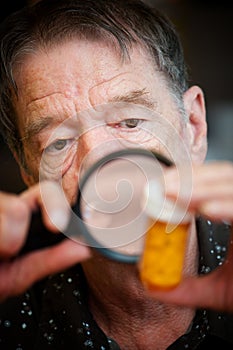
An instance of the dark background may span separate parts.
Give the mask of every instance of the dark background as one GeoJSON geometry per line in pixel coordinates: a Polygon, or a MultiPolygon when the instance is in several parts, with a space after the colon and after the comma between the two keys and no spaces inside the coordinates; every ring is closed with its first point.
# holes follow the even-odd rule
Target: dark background
{"type": "MultiPolygon", "coordinates": [[[[163,10],[171,19],[175,24],[180,34],[183,43],[186,60],[191,74],[191,82],[202,87],[206,97],[207,113],[207,117],[209,128],[208,141],[209,139],[209,148],[207,160],[218,159],[222,159],[233,160],[233,51],[233,1],[219,0],[221,1],[207,0],[146,0],[144,1],[163,10]]],[[[24,187],[20,177],[18,167],[3,140],[0,137],[0,190],[4,190],[12,192],[20,192],[24,187]]],[[[18,0],[16,4],[10,0],[7,2],[1,1],[1,5],[0,20],[3,20],[7,14],[25,5],[26,1],[18,0]]]]}

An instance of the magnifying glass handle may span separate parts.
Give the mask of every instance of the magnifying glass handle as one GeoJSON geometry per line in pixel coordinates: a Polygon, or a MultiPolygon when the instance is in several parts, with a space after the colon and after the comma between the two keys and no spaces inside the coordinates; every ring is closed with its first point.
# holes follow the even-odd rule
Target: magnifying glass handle
{"type": "Polygon", "coordinates": [[[54,245],[62,241],[65,237],[66,236],[62,233],[53,233],[49,230],[46,227],[43,222],[41,212],[37,212],[32,214],[30,227],[29,228],[28,236],[27,237],[26,242],[19,254],[20,255],[33,251],[54,245]]]}

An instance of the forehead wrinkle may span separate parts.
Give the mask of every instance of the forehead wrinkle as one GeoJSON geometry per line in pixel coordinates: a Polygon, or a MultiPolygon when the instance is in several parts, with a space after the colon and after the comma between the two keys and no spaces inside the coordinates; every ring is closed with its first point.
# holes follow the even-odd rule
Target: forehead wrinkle
{"type": "Polygon", "coordinates": [[[53,96],[56,94],[63,95],[62,92],[57,91],[53,91],[53,92],[37,97],[30,99],[30,100],[26,105],[26,107],[29,107],[32,103],[40,101],[48,97],[53,96]]]}
{"type": "Polygon", "coordinates": [[[91,87],[88,92],[88,95],[91,106],[95,108],[96,105],[100,105],[104,103],[119,102],[132,103],[144,106],[150,109],[156,110],[158,107],[158,102],[152,97],[150,92],[145,85],[142,85],[141,82],[136,79],[134,73],[132,76],[132,72],[124,71],[112,76],[108,79],[105,79],[97,84],[91,87]],[[131,84],[128,84],[130,80],[131,84]]]}

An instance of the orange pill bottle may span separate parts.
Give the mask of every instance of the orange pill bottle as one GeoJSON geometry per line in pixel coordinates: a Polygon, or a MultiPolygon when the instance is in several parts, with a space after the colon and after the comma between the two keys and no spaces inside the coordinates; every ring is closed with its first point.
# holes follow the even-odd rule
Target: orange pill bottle
{"type": "Polygon", "coordinates": [[[147,223],[148,227],[145,237],[144,248],[139,266],[140,276],[142,283],[149,289],[169,290],[177,286],[180,282],[182,278],[185,254],[190,223],[190,216],[184,208],[179,206],[173,201],[165,199],[162,193],[161,188],[156,182],[150,182],[146,190],[146,210],[148,221],[147,223]]]}

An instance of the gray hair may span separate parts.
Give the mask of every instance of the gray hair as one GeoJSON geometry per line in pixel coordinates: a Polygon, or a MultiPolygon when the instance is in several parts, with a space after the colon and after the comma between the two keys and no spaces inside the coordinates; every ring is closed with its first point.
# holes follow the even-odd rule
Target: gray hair
{"type": "Polygon", "coordinates": [[[24,55],[33,52],[39,48],[44,48],[75,38],[84,38],[88,40],[114,40],[118,43],[122,59],[130,58],[130,49],[134,44],[143,46],[150,54],[157,67],[163,74],[171,90],[177,101],[182,101],[182,96],[187,87],[187,73],[184,61],[183,52],[179,38],[174,27],[165,15],[161,14],[158,10],[152,9],[139,0],[43,0],[34,5],[26,7],[8,17],[0,26],[0,129],[10,148],[19,158],[21,165],[25,166],[23,147],[18,128],[17,116],[13,104],[13,95],[17,97],[17,86],[13,75],[14,71],[23,59],[24,55]]]}

